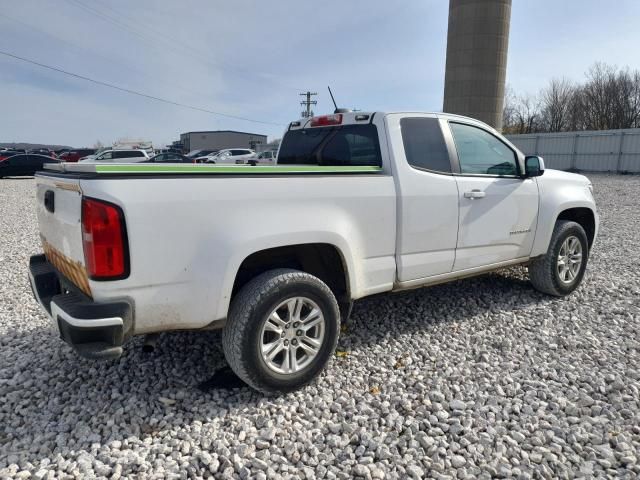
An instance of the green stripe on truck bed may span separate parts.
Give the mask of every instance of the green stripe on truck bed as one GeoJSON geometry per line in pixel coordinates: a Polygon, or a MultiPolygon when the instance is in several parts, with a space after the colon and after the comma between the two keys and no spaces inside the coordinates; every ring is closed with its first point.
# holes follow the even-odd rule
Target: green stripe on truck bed
{"type": "Polygon", "coordinates": [[[294,173],[367,173],[380,172],[382,167],[370,166],[298,166],[284,165],[262,166],[240,165],[185,165],[131,164],[129,165],[96,165],[95,169],[97,173],[111,174],[134,173],[175,173],[198,174],[198,173],[209,174],[221,173],[228,174],[254,174],[258,173],[271,174],[294,173]]]}

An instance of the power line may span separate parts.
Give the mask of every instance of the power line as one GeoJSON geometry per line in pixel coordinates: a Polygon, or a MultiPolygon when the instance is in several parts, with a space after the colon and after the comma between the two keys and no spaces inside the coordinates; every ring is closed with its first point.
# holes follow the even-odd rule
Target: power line
{"type": "MultiPolygon", "coordinates": [[[[0,17],[7,19],[8,21],[21,24],[33,30],[41,33],[57,40],[74,48],[87,52],[112,64],[114,59],[100,54],[85,47],[73,43],[47,31],[16,18],[11,17],[5,14],[0,12],[0,17]]],[[[167,80],[166,77],[157,75],[153,76],[146,72],[139,69],[131,65],[127,65],[125,68],[131,72],[134,72],[149,79],[163,83],[173,88],[177,88],[193,95],[200,96],[205,95],[201,92],[198,92],[182,85],[167,80]]]]}
{"type": "Polygon", "coordinates": [[[173,37],[167,35],[166,33],[145,25],[144,29],[139,30],[122,20],[126,16],[109,6],[103,4],[101,5],[118,16],[116,17],[108,14],[92,6],[87,5],[79,0],[65,0],[70,4],[79,7],[87,12],[123,29],[137,36],[153,48],[163,51],[157,44],[158,40],[162,41],[169,47],[181,54],[186,54],[215,68],[223,67],[247,78],[259,76],[263,81],[291,90],[301,90],[298,88],[283,84],[267,77],[241,68],[226,64],[219,61],[213,62],[209,59],[208,55],[197,49],[173,37]]]}
{"type": "Polygon", "coordinates": [[[252,119],[244,117],[227,114],[169,100],[115,85],[88,77],[34,61],[11,53],[0,50],[0,54],[47,69],[110,88],[149,99],[177,106],[207,113],[234,119],[257,123],[280,126],[285,126],[278,123],[252,119]]]}

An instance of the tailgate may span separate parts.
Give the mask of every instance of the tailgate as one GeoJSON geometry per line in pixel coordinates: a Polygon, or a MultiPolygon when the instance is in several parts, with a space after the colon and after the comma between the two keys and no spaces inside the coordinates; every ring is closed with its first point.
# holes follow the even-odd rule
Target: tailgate
{"type": "Polygon", "coordinates": [[[48,261],[71,282],[87,295],[91,295],[88,278],[84,264],[81,222],[82,195],[78,178],[65,178],[61,176],[49,176],[40,173],[36,178],[37,192],[36,196],[38,224],[43,248],[48,261]]]}

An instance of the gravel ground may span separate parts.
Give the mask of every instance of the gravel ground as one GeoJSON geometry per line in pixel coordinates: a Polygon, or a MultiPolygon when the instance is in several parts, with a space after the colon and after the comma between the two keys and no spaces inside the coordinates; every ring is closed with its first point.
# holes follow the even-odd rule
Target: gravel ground
{"type": "Polygon", "coordinates": [[[201,392],[196,386],[225,364],[218,334],[175,333],[163,335],[156,353],[144,354],[137,339],[117,362],[98,363],[82,359],[49,333],[47,320],[33,300],[25,277],[28,255],[39,252],[31,179],[0,180],[0,477],[35,478],[93,477],[218,478],[549,478],[598,477],[635,478],[640,476],[640,338],[640,177],[592,175],[601,216],[601,231],[583,287],[566,299],[547,298],[531,289],[521,268],[413,292],[373,298],[357,303],[352,322],[341,338],[339,353],[317,383],[295,394],[267,398],[246,388],[201,392]]]}

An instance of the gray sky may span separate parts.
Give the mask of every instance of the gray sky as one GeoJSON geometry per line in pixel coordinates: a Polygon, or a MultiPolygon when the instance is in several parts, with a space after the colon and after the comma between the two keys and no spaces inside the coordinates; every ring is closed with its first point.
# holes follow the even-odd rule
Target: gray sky
{"type": "MultiPolygon", "coordinates": [[[[286,123],[300,116],[299,92],[309,89],[318,92],[316,114],[334,110],[325,86],[330,84],[340,106],[371,110],[442,110],[448,0],[410,0],[392,2],[377,0],[272,1],[246,0],[223,1],[211,0],[152,1],[148,0],[0,0],[0,50],[133,90],[218,112],[279,124],[272,125],[236,120],[151,101],[53,72],[0,55],[0,142],[20,141],[91,146],[97,139],[107,144],[121,137],[152,139],[157,147],[177,139],[182,131],[228,129],[268,134],[270,138],[280,137],[286,123]]],[[[607,3],[596,0],[513,0],[507,81],[517,93],[536,92],[554,76],[579,80],[596,60],[640,70],[639,1],[623,0],[607,3]]]]}

